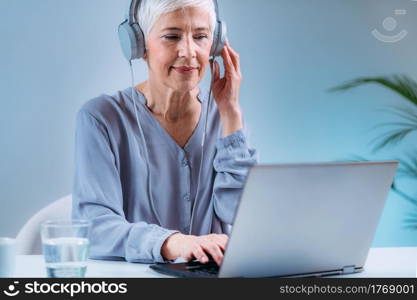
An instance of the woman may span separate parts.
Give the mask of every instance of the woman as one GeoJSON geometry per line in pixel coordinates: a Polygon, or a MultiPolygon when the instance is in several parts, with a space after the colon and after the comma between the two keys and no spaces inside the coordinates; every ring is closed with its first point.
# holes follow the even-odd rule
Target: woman
{"type": "Polygon", "coordinates": [[[149,70],[149,79],[134,88],[128,88],[112,96],[102,95],[86,103],[78,113],[76,136],[76,165],[73,194],[73,217],[92,220],[92,230],[90,236],[90,257],[98,259],[123,258],[130,262],[150,263],[171,261],[181,258],[188,260],[195,258],[206,264],[210,256],[220,265],[228,239],[226,227],[232,225],[239,199],[249,168],[257,163],[255,150],[248,147],[243,129],[242,113],[239,104],[239,94],[241,77],[239,57],[227,42],[221,55],[225,65],[225,76],[221,79],[219,63],[215,62],[213,68],[213,94],[215,101],[208,107],[208,93],[199,89],[198,85],[202,80],[209,63],[209,56],[213,37],[215,12],[212,0],[144,0],[138,14],[140,25],[145,34],[146,46],[145,60],[149,70]],[[137,114],[146,142],[150,169],[148,175],[139,126],[136,122],[134,100],[137,105],[137,114]],[[207,109],[208,113],[207,137],[204,148],[204,161],[201,162],[201,146],[207,109]],[[152,181],[151,198],[147,191],[147,175],[152,181]],[[201,168],[201,183],[196,182],[201,168]]]}

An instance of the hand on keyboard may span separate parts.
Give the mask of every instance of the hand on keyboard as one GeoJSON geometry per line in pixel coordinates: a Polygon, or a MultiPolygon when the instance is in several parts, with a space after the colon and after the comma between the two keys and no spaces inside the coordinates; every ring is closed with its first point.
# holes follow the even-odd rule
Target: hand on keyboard
{"type": "Polygon", "coordinates": [[[181,257],[188,261],[195,259],[204,264],[209,263],[211,257],[218,266],[222,263],[223,257],[223,253],[226,247],[228,240],[228,236],[221,234],[213,234],[202,236],[198,236],[184,235],[180,233],[176,233],[169,237],[162,246],[161,253],[164,258],[168,260],[175,260],[180,257],[181,257]]]}

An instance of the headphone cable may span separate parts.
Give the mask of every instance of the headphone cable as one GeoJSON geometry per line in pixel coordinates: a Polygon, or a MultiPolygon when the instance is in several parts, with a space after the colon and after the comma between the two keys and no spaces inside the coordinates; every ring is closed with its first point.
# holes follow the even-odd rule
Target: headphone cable
{"type": "MultiPolygon", "coordinates": [[[[129,63],[131,74],[131,80],[132,86],[131,95],[131,99],[134,105],[135,115],[136,121],[139,128],[141,137],[143,142],[144,154],[146,162],[147,174],[147,191],[148,197],[150,201],[151,209],[159,225],[162,226],[161,219],[160,219],[155,207],[151,190],[151,173],[149,163],[149,159],[148,150],[142,127],[139,121],[136,101],[134,99],[134,92],[135,88],[134,85],[134,72],[132,64],[132,62],[130,59],[129,63]]],[[[140,153],[139,147],[136,142],[136,144],[138,147],[138,153],[140,153]]]]}
{"type": "MultiPolygon", "coordinates": [[[[189,235],[193,234],[192,233],[193,226],[193,222],[197,200],[198,199],[200,183],[201,171],[203,167],[205,152],[204,145],[205,147],[206,138],[208,123],[208,115],[211,107],[212,97],[212,90],[214,82],[214,77],[212,73],[209,94],[207,108],[205,119],[204,133],[201,145],[202,149],[200,168],[199,169],[197,186],[196,193],[196,197],[195,197],[191,213],[190,224],[189,235]]],[[[210,60],[211,68],[214,73],[214,68],[213,70],[215,58],[211,58],[210,60]]]]}

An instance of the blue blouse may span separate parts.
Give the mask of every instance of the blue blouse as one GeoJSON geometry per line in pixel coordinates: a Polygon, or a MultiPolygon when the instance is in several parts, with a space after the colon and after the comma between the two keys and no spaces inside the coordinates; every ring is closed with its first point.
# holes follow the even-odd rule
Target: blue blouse
{"type": "Polygon", "coordinates": [[[208,92],[200,90],[198,98],[202,105],[202,111],[197,127],[185,147],[181,148],[162,126],[147,107],[145,97],[134,88],[130,87],[113,95],[102,95],[87,102],[77,113],[75,147],[75,170],[73,186],[73,202],[72,217],[78,219],[89,219],[92,223],[90,238],[90,259],[124,259],[130,262],[148,263],[165,262],[160,250],[165,240],[175,232],[189,233],[192,209],[197,196],[193,220],[192,235],[204,235],[212,233],[227,233],[233,223],[240,196],[250,167],[258,163],[256,150],[249,147],[243,129],[229,136],[224,137],[216,102],[212,99],[208,116],[207,134],[204,149],[204,160],[201,166],[202,139],[205,125],[205,118],[208,107],[208,92]],[[147,184],[148,173],[142,145],[143,141],[136,121],[133,101],[136,101],[139,121],[142,127],[148,150],[152,197],[154,205],[153,211],[148,193],[147,184]],[[197,195],[197,182],[200,167],[201,169],[201,181],[197,195]]]}

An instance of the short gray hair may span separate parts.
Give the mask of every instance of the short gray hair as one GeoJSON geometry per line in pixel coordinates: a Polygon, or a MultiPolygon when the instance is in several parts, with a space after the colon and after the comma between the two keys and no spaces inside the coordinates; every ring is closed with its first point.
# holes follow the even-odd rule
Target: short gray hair
{"type": "Polygon", "coordinates": [[[213,34],[215,29],[217,19],[216,18],[216,12],[213,0],[142,0],[142,2],[137,13],[139,25],[143,31],[146,41],[154,25],[161,15],[175,11],[179,9],[183,9],[187,7],[196,7],[206,9],[210,16],[210,28],[213,34]]]}

